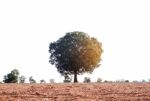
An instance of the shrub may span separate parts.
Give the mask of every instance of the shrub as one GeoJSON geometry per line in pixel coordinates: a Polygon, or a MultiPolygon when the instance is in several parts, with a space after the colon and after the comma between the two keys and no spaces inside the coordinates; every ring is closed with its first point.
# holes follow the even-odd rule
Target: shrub
{"type": "Polygon", "coordinates": [[[101,83],[102,81],[101,77],[100,79],[99,77],[97,80],[97,83],[101,83]]]}
{"type": "Polygon", "coordinates": [[[36,83],[36,79],[35,81],[32,76],[30,77],[29,78],[29,82],[32,83],[36,83]]]}
{"type": "Polygon", "coordinates": [[[72,81],[72,77],[69,77],[66,73],[64,76],[64,81],[62,82],[67,83],[68,83],[72,81]]]}
{"type": "Polygon", "coordinates": [[[88,77],[85,77],[83,82],[86,83],[90,83],[91,81],[92,80],[88,77]]]}
{"type": "Polygon", "coordinates": [[[39,81],[41,82],[39,83],[45,83],[47,82],[43,79],[39,81]]]}
{"type": "Polygon", "coordinates": [[[26,77],[24,76],[20,76],[19,79],[20,84],[21,83],[25,83],[26,79],[26,77]]]}
{"type": "Polygon", "coordinates": [[[19,71],[16,69],[15,69],[11,71],[12,72],[4,76],[4,78],[3,82],[6,83],[17,83],[18,81],[19,71]]]}
{"type": "Polygon", "coordinates": [[[55,83],[54,79],[50,79],[50,81],[49,79],[50,83],[55,83]]]}

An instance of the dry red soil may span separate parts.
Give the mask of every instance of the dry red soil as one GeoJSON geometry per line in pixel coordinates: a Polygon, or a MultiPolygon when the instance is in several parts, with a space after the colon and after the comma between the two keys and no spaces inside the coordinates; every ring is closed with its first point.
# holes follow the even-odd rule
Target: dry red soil
{"type": "Polygon", "coordinates": [[[150,101],[150,83],[86,83],[88,84],[80,83],[75,84],[73,83],[65,83],[67,84],[61,83],[55,83],[53,84],[0,84],[0,101],[150,101]]]}

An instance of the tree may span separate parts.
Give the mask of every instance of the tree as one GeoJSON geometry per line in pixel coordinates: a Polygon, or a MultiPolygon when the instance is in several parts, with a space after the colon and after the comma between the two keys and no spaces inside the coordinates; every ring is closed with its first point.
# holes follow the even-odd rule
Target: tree
{"type": "Polygon", "coordinates": [[[17,83],[18,81],[19,71],[16,69],[15,69],[11,71],[12,72],[4,76],[4,78],[3,82],[6,83],[17,83]]]}
{"type": "Polygon", "coordinates": [[[32,83],[36,83],[36,79],[35,81],[31,75],[29,78],[29,82],[32,83]]]}
{"type": "Polygon", "coordinates": [[[67,74],[66,75],[65,73],[63,82],[68,83],[72,81],[72,77],[68,77],[70,76],[67,74]]]}
{"type": "Polygon", "coordinates": [[[26,79],[26,77],[22,75],[22,76],[19,77],[19,82],[21,83],[25,83],[26,79]]]}
{"type": "Polygon", "coordinates": [[[135,80],[131,81],[134,83],[139,83],[139,81],[135,80]]]}
{"type": "Polygon", "coordinates": [[[150,82],[150,79],[147,80],[150,82]]]}
{"type": "Polygon", "coordinates": [[[142,82],[145,83],[147,81],[143,79],[142,82]]]}
{"type": "Polygon", "coordinates": [[[83,82],[86,83],[90,83],[91,81],[92,80],[88,77],[85,77],[83,82]]]}
{"type": "Polygon", "coordinates": [[[96,38],[92,37],[91,37],[87,34],[83,32],[73,31],[75,32],[72,32],[66,33],[66,35],[62,37],[58,40],[55,42],[50,43],[49,47],[49,51],[51,55],[50,54],[50,58],[49,62],[53,65],[55,65],[58,71],[61,75],[64,75],[66,73],[70,75],[74,74],[74,82],[78,82],[77,77],[78,73],[79,75],[85,73],[85,72],[92,73],[94,69],[100,66],[101,56],[103,50],[102,49],[102,45],[96,38]]]}
{"type": "Polygon", "coordinates": [[[101,83],[102,82],[102,78],[98,78],[97,81],[97,83],[101,83]]]}
{"type": "Polygon", "coordinates": [[[51,83],[55,83],[55,80],[54,79],[50,79],[49,82],[51,83]]]}
{"type": "Polygon", "coordinates": [[[129,80],[125,80],[126,84],[127,83],[131,82],[129,80]]]}
{"type": "Polygon", "coordinates": [[[43,78],[42,80],[41,78],[40,83],[46,83],[46,82],[43,78]]]}

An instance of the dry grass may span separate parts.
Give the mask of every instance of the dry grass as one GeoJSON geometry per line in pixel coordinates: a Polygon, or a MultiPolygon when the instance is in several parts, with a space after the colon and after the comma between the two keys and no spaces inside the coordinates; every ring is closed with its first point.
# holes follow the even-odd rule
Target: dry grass
{"type": "Polygon", "coordinates": [[[71,83],[65,84],[61,83],[63,84],[0,84],[0,101],[150,101],[150,83],[89,83],[88,84],[80,83],[75,84],[71,83]]]}

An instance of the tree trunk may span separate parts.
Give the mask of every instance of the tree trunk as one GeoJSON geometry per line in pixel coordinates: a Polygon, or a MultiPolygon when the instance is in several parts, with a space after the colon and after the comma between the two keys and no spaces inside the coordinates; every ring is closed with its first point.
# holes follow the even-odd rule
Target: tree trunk
{"type": "Polygon", "coordinates": [[[74,71],[74,83],[77,83],[78,82],[77,77],[77,71],[74,71]]]}

